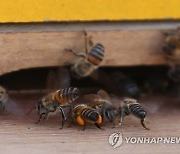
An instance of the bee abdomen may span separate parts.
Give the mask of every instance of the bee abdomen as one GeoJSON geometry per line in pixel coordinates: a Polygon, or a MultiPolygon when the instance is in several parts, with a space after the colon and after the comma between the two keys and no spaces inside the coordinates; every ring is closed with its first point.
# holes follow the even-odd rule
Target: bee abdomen
{"type": "Polygon", "coordinates": [[[55,92],[55,101],[59,103],[66,103],[64,102],[70,103],[72,102],[79,97],[80,92],[79,92],[78,88],[68,87],[70,88],[67,88],[61,89],[55,92]]]}
{"type": "Polygon", "coordinates": [[[88,55],[88,60],[95,65],[99,65],[103,59],[104,57],[104,46],[100,44],[96,44],[90,51],[88,55]]]}
{"type": "Polygon", "coordinates": [[[132,114],[138,118],[143,119],[146,117],[146,112],[140,104],[133,104],[129,106],[129,109],[132,114]]]}
{"type": "Polygon", "coordinates": [[[83,118],[93,122],[96,122],[98,120],[99,116],[99,115],[95,110],[91,109],[84,109],[82,112],[82,116],[83,118]]]}

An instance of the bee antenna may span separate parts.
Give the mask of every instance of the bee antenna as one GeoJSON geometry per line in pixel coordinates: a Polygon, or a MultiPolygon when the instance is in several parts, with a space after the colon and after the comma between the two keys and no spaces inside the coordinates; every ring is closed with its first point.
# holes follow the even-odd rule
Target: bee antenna
{"type": "Polygon", "coordinates": [[[27,114],[28,117],[32,111],[36,109],[36,106],[34,106],[34,108],[33,106],[27,114]]]}

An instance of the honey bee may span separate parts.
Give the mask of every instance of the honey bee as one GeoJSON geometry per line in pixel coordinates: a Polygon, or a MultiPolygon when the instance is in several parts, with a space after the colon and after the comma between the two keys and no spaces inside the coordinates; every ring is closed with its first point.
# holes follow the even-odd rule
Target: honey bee
{"type": "Polygon", "coordinates": [[[96,93],[98,94],[91,94],[85,95],[85,97],[86,99],[91,101],[91,103],[89,105],[94,108],[100,113],[102,117],[102,122],[104,119],[105,116],[113,125],[114,128],[115,126],[115,118],[117,117],[118,113],[118,112],[114,106],[113,105],[111,101],[111,99],[109,95],[106,91],[102,90],[100,90],[96,93]]]}
{"type": "Polygon", "coordinates": [[[86,54],[80,53],[76,51],[70,49],[66,49],[66,51],[70,51],[71,52],[75,55],[82,58],[79,59],[72,65],[71,70],[73,76],[77,78],[81,78],[86,77],[90,75],[98,68],[104,57],[104,52],[105,50],[103,45],[99,43],[93,46],[93,44],[91,40],[89,43],[94,47],[92,47],[89,52],[88,49],[88,41],[87,34],[88,33],[84,32],[85,38],[85,48],[86,54]]]}
{"type": "Polygon", "coordinates": [[[38,104],[29,111],[28,115],[30,114],[33,109],[37,109],[38,111],[39,118],[37,122],[35,123],[38,124],[41,120],[43,116],[46,119],[48,117],[49,113],[53,113],[60,112],[60,113],[62,117],[62,124],[61,129],[62,129],[67,119],[65,114],[63,108],[69,108],[68,116],[69,114],[69,117],[72,112],[72,110],[71,103],[77,99],[79,97],[80,93],[78,89],[79,88],[68,87],[70,88],[66,88],[58,90],[45,96],[40,100],[39,100],[38,104]]]}
{"type": "Polygon", "coordinates": [[[75,121],[81,126],[83,126],[83,129],[81,130],[85,130],[86,126],[86,123],[89,123],[96,124],[94,125],[100,129],[102,129],[101,125],[102,123],[102,118],[98,111],[95,109],[85,104],[80,104],[76,106],[75,106],[72,113],[73,121],[75,121]]]}
{"type": "MultiPolygon", "coordinates": [[[[177,28],[179,29],[173,31],[167,32],[165,34],[166,38],[165,39],[165,45],[163,46],[163,50],[168,61],[170,68],[169,72],[168,73],[169,76],[172,80],[177,81],[177,76],[180,76],[179,71],[177,71],[177,69],[179,70],[180,68],[180,28],[177,28]],[[175,79],[174,77],[175,75],[175,79]]],[[[178,78],[178,81],[180,81],[180,78],[178,78]]]]}
{"type": "Polygon", "coordinates": [[[124,95],[122,96],[136,98],[140,97],[141,93],[141,91],[139,87],[134,80],[129,77],[125,74],[121,72],[118,71],[118,72],[113,73],[111,76],[111,78],[113,78],[114,85],[116,85],[115,89],[120,93],[118,94],[124,95]]]}
{"type": "Polygon", "coordinates": [[[165,45],[163,46],[163,50],[167,57],[168,58],[172,60],[176,63],[179,63],[180,65],[180,28],[177,28],[179,29],[173,31],[164,33],[166,37],[165,40],[165,45]]]}
{"type": "Polygon", "coordinates": [[[7,102],[8,96],[7,91],[4,87],[0,86],[0,109],[3,110],[5,109],[5,103],[7,102]]]}
{"type": "Polygon", "coordinates": [[[131,114],[140,119],[141,119],[141,123],[144,128],[148,130],[150,129],[146,127],[145,122],[144,124],[145,118],[147,113],[142,106],[138,103],[136,99],[128,98],[124,98],[122,102],[121,100],[120,107],[120,120],[119,125],[121,125],[124,119],[124,117],[125,117],[131,114]]]}

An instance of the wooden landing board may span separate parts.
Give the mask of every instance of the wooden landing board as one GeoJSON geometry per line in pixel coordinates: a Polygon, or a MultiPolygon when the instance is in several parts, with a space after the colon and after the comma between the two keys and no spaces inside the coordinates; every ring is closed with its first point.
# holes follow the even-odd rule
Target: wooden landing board
{"type": "Polygon", "coordinates": [[[146,1],[138,0],[94,0],[87,1],[81,0],[76,1],[72,0],[27,0],[29,1],[21,0],[0,0],[0,23],[13,22],[35,22],[64,21],[109,21],[132,20],[155,20],[180,19],[180,9],[179,11],[180,4],[180,0],[150,0],[146,1]]]}
{"type": "Polygon", "coordinates": [[[43,121],[37,125],[33,123],[37,120],[37,115],[35,110],[29,117],[25,115],[33,105],[41,96],[36,97],[32,95],[24,94],[26,95],[17,95],[10,98],[15,101],[16,105],[13,111],[14,115],[8,115],[0,113],[0,144],[1,154],[9,154],[13,153],[24,154],[24,153],[31,154],[50,154],[48,153],[57,154],[61,153],[76,154],[83,153],[90,154],[95,153],[102,154],[117,153],[115,154],[124,153],[133,154],[142,153],[140,154],[148,153],[163,153],[167,154],[172,153],[179,153],[179,144],[131,144],[123,143],[119,148],[113,149],[108,143],[108,138],[111,133],[118,132],[122,132],[124,137],[180,137],[180,121],[179,102],[174,103],[171,98],[163,97],[163,99],[151,97],[148,99],[139,102],[145,107],[151,111],[149,111],[146,119],[148,127],[150,127],[149,131],[145,130],[142,128],[138,119],[132,118],[132,116],[127,117],[121,127],[112,129],[110,123],[108,122],[104,125],[105,130],[100,130],[93,125],[88,125],[85,131],[81,131],[79,126],[75,125],[70,128],[64,127],[64,129],[60,130],[59,115],[56,117],[49,117],[48,121],[43,121]],[[15,109],[17,108],[22,110],[23,115],[16,115],[15,109]]]}
{"type": "MultiPolygon", "coordinates": [[[[58,66],[68,64],[78,59],[70,52],[65,51],[66,48],[73,49],[81,52],[85,52],[84,46],[85,40],[84,33],[80,31],[75,32],[49,32],[27,33],[0,33],[0,58],[1,56],[0,65],[0,74],[4,74],[13,71],[37,67],[58,66]]],[[[162,47],[164,38],[163,34],[161,30],[126,30],[120,31],[87,31],[88,36],[91,36],[94,43],[102,43],[105,47],[105,58],[101,66],[126,66],[151,65],[160,65],[166,63],[162,53],[162,47]]]]}

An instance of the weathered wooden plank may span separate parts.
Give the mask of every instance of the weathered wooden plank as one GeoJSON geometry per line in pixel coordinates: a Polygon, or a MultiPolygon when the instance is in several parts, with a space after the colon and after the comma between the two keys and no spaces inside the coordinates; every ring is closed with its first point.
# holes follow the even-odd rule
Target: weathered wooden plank
{"type": "MultiPolygon", "coordinates": [[[[0,55],[1,59],[0,64],[0,75],[5,73],[22,69],[37,67],[58,66],[70,63],[78,58],[74,56],[71,53],[64,50],[66,48],[77,50],[84,53],[84,47],[85,39],[84,34],[81,30],[76,32],[49,32],[27,33],[0,33],[0,55]]],[[[166,63],[162,53],[162,46],[164,37],[161,30],[124,30],[120,31],[88,31],[88,36],[91,36],[94,43],[101,43],[105,46],[106,52],[104,62],[103,60],[102,66],[120,66],[143,65],[160,65],[166,63]]]]}

